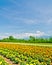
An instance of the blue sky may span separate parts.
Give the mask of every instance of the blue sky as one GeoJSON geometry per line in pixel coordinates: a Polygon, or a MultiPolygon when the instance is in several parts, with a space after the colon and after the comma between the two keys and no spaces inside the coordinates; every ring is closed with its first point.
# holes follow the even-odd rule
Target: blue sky
{"type": "Polygon", "coordinates": [[[18,38],[22,37],[26,37],[31,35],[34,36],[39,36],[48,35],[52,35],[52,0],[0,0],[0,38],[6,37],[10,35],[14,35],[16,37],[20,37],[18,38]]]}

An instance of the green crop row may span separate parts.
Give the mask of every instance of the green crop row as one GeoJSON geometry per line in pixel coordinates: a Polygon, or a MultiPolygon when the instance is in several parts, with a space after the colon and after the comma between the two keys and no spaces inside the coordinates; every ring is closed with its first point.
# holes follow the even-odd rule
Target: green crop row
{"type": "Polygon", "coordinates": [[[0,55],[0,65],[10,65],[6,62],[5,61],[0,55]]]}

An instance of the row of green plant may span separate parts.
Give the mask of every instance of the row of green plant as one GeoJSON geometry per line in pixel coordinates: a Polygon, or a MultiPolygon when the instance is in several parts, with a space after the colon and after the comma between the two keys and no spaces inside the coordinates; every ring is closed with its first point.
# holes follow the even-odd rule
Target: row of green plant
{"type": "Polygon", "coordinates": [[[32,36],[31,36],[27,39],[17,39],[12,36],[7,37],[9,38],[4,38],[0,40],[0,42],[18,42],[22,43],[20,42],[24,43],[22,42],[27,43],[52,43],[52,37],[48,38],[36,38],[32,36]]]}
{"type": "Polygon", "coordinates": [[[9,65],[2,57],[1,55],[0,58],[0,65],[9,65]]]}
{"type": "MultiPolygon", "coordinates": [[[[23,65],[50,65],[51,61],[51,59],[49,58],[44,57],[39,54],[37,54],[33,56],[26,53],[19,52],[19,50],[17,51],[9,49],[4,48],[0,48],[0,55],[1,55],[11,60],[12,61],[14,62],[12,63],[23,65]]],[[[3,65],[8,65],[6,64],[1,64],[3,65]]],[[[0,62],[1,63],[2,63],[2,61],[0,62]]],[[[3,61],[3,62],[4,62],[5,61],[3,61]]]]}

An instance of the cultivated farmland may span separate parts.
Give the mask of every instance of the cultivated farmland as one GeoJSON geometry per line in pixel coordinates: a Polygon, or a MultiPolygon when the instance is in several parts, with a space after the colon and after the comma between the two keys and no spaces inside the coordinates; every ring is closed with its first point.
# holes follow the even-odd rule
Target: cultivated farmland
{"type": "MultiPolygon", "coordinates": [[[[13,44],[9,44],[9,43],[6,44],[2,42],[0,44],[0,56],[5,60],[1,60],[0,63],[0,65],[16,65],[14,64],[19,65],[52,65],[52,47],[45,46],[41,46],[29,45],[13,44]],[[3,58],[6,58],[10,60],[13,64],[8,64],[8,62],[3,58]],[[4,62],[5,64],[1,64],[4,62]],[[5,62],[5,61],[6,61],[7,62],[5,62]]],[[[9,63],[10,63],[10,62],[9,61],[9,63]]]]}

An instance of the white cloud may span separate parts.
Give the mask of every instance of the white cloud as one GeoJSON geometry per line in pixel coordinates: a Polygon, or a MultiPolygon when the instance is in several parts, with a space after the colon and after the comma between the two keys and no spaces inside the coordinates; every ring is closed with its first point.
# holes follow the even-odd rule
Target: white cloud
{"type": "Polygon", "coordinates": [[[38,37],[46,35],[45,33],[40,31],[36,31],[36,33],[18,33],[20,34],[14,33],[6,33],[2,35],[0,33],[0,38],[7,38],[7,37],[12,35],[13,37],[18,38],[26,38],[30,36],[38,37]]]}

